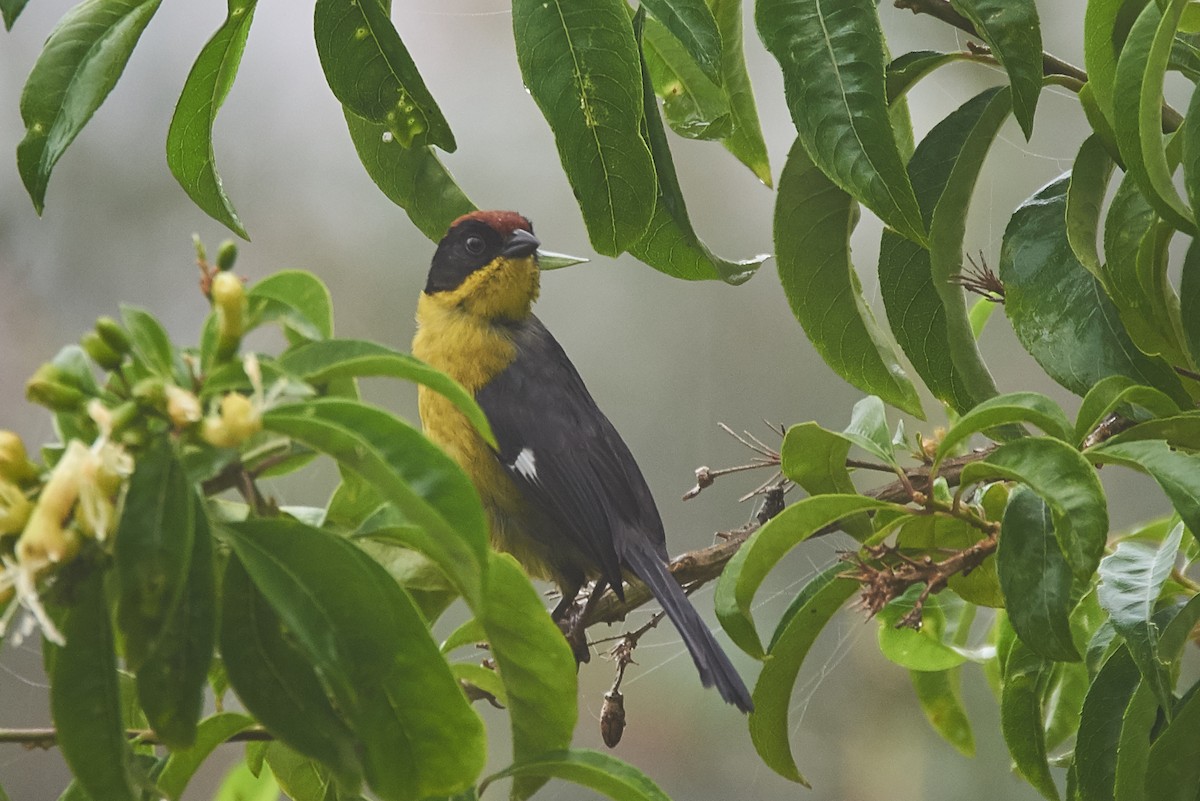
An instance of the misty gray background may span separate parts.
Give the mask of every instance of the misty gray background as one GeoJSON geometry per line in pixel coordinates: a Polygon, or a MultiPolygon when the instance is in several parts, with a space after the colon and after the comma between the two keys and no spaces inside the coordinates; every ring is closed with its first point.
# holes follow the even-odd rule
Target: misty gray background
{"type": "MultiPolygon", "coordinates": [[[[840,430],[860,393],[825,368],[789,312],[771,261],[744,287],[672,280],[627,257],[595,258],[544,120],[522,87],[512,46],[511,17],[504,0],[396,2],[396,24],[455,131],[460,150],[443,159],[478,206],[517,209],[531,218],[546,248],[594,257],[592,263],[545,275],[539,309],[638,458],[660,503],[673,553],[710,545],[716,531],[737,527],[754,511],[735,499],[767,476],[728,477],[688,504],[679,502],[697,466],[741,464],[748,453],[716,428],[719,421],[773,440],[762,420],[786,424],[809,420],[840,430]]],[[[44,218],[36,217],[15,169],[15,148],[23,133],[18,108],[20,88],[46,36],[69,2],[35,0],[0,44],[0,421],[36,444],[53,438],[47,415],[23,401],[24,378],[123,301],[152,309],[181,343],[193,343],[208,307],[197,290],[190,236],[197,231],[212,250],[230,234],[195,208],[169,174],[162,154],[169,117],[192,60],[226,15],[224,2],[167,2],[152,21],[114,92],[58,165],[49,186],[44,218]]],[[[1034,799],[1037,793],[1013,776],[999,735],[997,713],[977,667],[966,667],[966,687],[980,754],[965,760],[933,733],[916,705],[906,672],[884,661],[874,643],[876,624],[844,612],[820,639],[791,704],[794,752],[811,792],[777,777],[754,755],[743,718],[700,685],[678,637],[667,625],[643,642],[624,685],[629,725],[616,754],[644,769],[675,799],[1034,799]]],[[[357,162],[338,105],[325,85],[312,41],[310,4],[263,2],[258,9],[241,71],[216,125],[216,157],[226,187],[254,241],[242,244],[238,270],[253,281],[284,267],[314,271],[331,287],[340,336],[370,338],[407,350],[415,305],[433,247],[375,187],[357,162]]],[[[1027,144],[1011,121],[1003,130],[976,190],[966,246],[995,265],[1006,219],[1017,203],[1067,168],[1086,130],[1076,100],[1052,87],[1042,94],[1035,139],[1027,144]]],[[[718,252],[735,259],[771,250],[772,194],[717,144],[673,139],[677,165],[696,228],[718,252]]],[[[36,642],[0,650],[0,727],[47,725],[49,716],[36,642]]],[[[923,81],[910,98],[919,137],[948,112],[1003,75],[980,65],[954,65],[923,81]]],[[[776,178],[793,137],[777,66],[761,47],[747,15],[747,54],[776,178]]],[[[994,316],[981,344],[1001,390],[1047,391],[1073,413],[1079,403],[1052,384],[1017,345],[1002,315],[994,316]]],[[[0,782],[16,801],[53,800],[69,780],[58,754],[0,745],[0,782]]],[[[831,538],[806,545],[777,571],[755,615],[767,632],[809,572],[834,560],[839,544],[831,538]]],[[[943,25],[881,4],[891,51],[961,48],[966,42],[943,25]]],[[[1047,50],[1081,64],[1082,1],[1040,4],[1047,50]]],[[[577,746],[602,748],[595,722],[613,671],[599,657],[582,669],[577,746]]],[[[854,237],[863,288],[883,318],[873,274],[880,228],[868,212],[854,237]]],[[[415,419],[415,390],[408,384],[371,382],[366,396],[415,419]]],[[[271,488],[287,503],[319,503],[328,489],[328,474],[271,488]]],[[[493,740],[492,769],[508,762],[506,716],[483,708],[493,740]]],[[[209,799],[220,778],[215,768],[193,783],[186,798],[209,799]]],[[[555,782],[537,796],[548,801],[589,796],[573,786],[555,782]]],[[[908,420],[909,432],[943,423],[939,407],[925,394],[929,423],[908,420]]],[[[1118,493],[1112,513],[1117,527],[1138,517],[1118,493]]],[[[696,601],[711,617],[712,591],[706,588],[696,601]]],[[[221,748],[223,766],[240,756],[239,746],[221,748]]],[[[734,654],[749,683],[758,667],[734,654]]]]}

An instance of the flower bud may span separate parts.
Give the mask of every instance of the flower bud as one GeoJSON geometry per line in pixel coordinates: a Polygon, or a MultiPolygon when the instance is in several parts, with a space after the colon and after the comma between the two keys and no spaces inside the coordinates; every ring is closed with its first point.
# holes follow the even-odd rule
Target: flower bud
{"type": "Polygon", "coordinates": [[[216,447],[229,448],[236,447],[261,429],[262,425],[261,414],[249,397],[232,391],[222,398],[219,417],[209,417],[204,422],[202,435],[205,440],[216,447]]]}
{"type": "Polygon", "coordinates": [[[230,272],[219,272],[213,277],[210,293],[217,316],[218,326],[217,361],[225,361],[232,357],[237,351],[244,333],[248,311],[248,304],[243,283],[239,277],[230,272]]]}
{"type": "Polygon", "coordinates": [[[0,536],[20,533],[28,521],[34,507],[18,486],[5,480],[0,480],[0,536]]]}
{"type": "Polygon", "coordinates": [[[83,467],[94,455],[80,440],[71,440],[49,477],[30,516],[16,547],[17,558],[23,567],[36,571],[49,564],[61,562],[73,556],[78,550],[78,536],[64,527],[79,495],[83,467]]]}
{"type": "Polygon", "coordinates": [[[40,471],[29,459],[23,442],[19,436],[13,432],[5,430],[0,430],[0,479],[4,479],[19,485],[30,482],[37,478],[40,471]]]}
{"type": "Polygon", "coordinates": [[[219,247],[217,254],[216,263],[217,268],[222,271],[228,271],[232,269],[236,260],[238,253],[237,244],[232,240],[225,240],[219,247]]]}
{"type": "Polygon", "coordinates": [[[144,407],[155,409],[162,409],[166,401],[165,382],[159,377],[150,377],[138,381],[132,388],[132,397],[144,407]]]}
{"type": "Polygon", "coordinates": [[[26,396],[29,401],[45,406],[54,411],[75,411],[85,402],[86,396],[81,390],[65,382],[66,378],[60,369],[51,363],[47,363],[39,367],[32,378],[26,383],[26,396]]]}
{"type": "Polygon", "coordinates": [[[201,404],[195,394],[174,385],[165,385],[166,407],[167,413],[176,428],[184,428],[199,421],[202,416],[201,404]]]}
{"type": "Polygon", "coordinates": [[[122,355],[130,353],[132,349],[130,335],[114,318],[103,316],[96,320],[95,330],[107,345],[115,352],[122,355]]]}
{"type": "Polygon", "coordinates": [[[91,359],[102,368],[109,371],[117,369],[123,361],[123,355],[112,348],[95,330],[84,333],[80,340],[80,344],[91,359]]]}

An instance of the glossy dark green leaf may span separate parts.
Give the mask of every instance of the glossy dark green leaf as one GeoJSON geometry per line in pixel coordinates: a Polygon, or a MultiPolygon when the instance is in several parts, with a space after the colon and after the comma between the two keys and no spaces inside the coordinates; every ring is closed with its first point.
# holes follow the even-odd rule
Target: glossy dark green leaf
{"type": "MultiPolygon", "coordinates": [[[[571,650],[561,632],[546,611],[542,600],[514,559],[507,555],[493,553],[490,560],[482,623],[506,691],[512,734],[514,763],[519,764],[533,760],[545,753],[565,749],[570,745],[578,714],[576,666],[571,650]]],[[[536,775],[515,776],[511,796],[514,801],[530,797],[545,781],[536,775]]]]}
{"type": "Polygon", "coordinates": [[[1103,284],[1105,276],[1098,250],[1098,239],[1100,219],[1105,195],[1115,163],[1098,135],[1094,134],[1082,142],[1073,165],[1066,194],[1066,235],[1072,251],[1079,263],[1103,284]]]}
{"type": "Polygon", "coordinates": [[[973,434],[1017,423],[1027,423],[1037,426],[1050,436],[1069,442],[1073,441],[1073,428],[1060,407],[1049,398],[1039,393],[1031,392],[1015,392],[991,398],[979,404],[957,421],[944,436],[938,448],[935,464],[954,452],[955,448],[973,434]]]}
{"type": "Polygon", "coordinates": [[[1146,798],[1155,801],[1195,801],[1200,780],[1200,693],[1193,689],[1177,709],[1174,718],[1153,743],[1150,750],[1146,773],[1145,790],[1146,798]]]}
{"type": "Polygon", "coordinates": [[[1150,440],[1165,440],[1171,447],[1194,451],[1200,450],[1200,412],[1187,412],[1182,414],[1169,417],[1155,418],[1138,424],[1107,439],[1106,444],[1112,444],[1150,440]]]}
{"type": "MultiPolygon", "coordinates": [[[[792,426],[788,429],[780,449],[782,473],[811,495],[830,494],[855,494],[856,490],[847,469],[846,460],[852,442],[840,434],[824,429],[813,421],[792,426]]],[[[842,527],[861,543],[871,535],[872,529],[869,519],[860,516],[843,520],[842,527]]]]}
{"type": "Polygon", "coordinates": [[[1080,797],[1089,801],[1105,798],[1112,799],[1115,779],[1116,755],[1124,712],[1138,684],[1140,674],[1127,649],[1122,646],[1109,656],[1093,680],[1085,698],[1081,714],[1075,753],[1078,775],[1080,797]]]}
{"type": "Polygon", "coordinates": [[[1098,597],[1101,605],[1109,614],[1115,629],[1123,638],[1150,689],[1169,716],[1172,703],[1172,681],[1158,654],[1159,628],[1152,618],[1163,585],[1175,564],[1184,526],[1180,523],[1158,547],[1139,542],[1126,540],[1118,544],[1116,550],[1101,561],[1098,597]]]}
{"type": "Polygon", "coordinates": [[[344,784],[352,787],[361,781],[362,770],[355,734],[334,708],[312,663],[299,647],[279,616],[251,581],[240,561],[231,558],[224,573],[222,619],[220,630],[221,649],[231,685],[246,709],[279,740],[301,753],[321,761],[342,778],[344,784]]]}
{"type": "Polygon", "coordinates": [[[996,563],[1010,621],[1023,643],[1034,653],[1051,660],[1075,661],[1081,658],[1074,645],[1069,618],[1074,604],[1071,596],[1073,575],[1056,538],[1050,508],[1037,494],[1025,487],[1018,487],[1011,495],[1004,514],[996,563]]]}
{"type": "Polygon", "coordinates": [[[964,291],[953,279],[961,273],[966,214],[981,164],[999,128],[1011,110],[1008,89],[990,89],[974,97],[938,124],[920,143],[907,167],[924,217],[929,223],[929,250],[899,237],[895,232],[885,229],[881,242],[879,269],[881,293],[893,333],[933,395],[961,413],[996,393],[994,382],[980,357],[970,323],[964,291]]]}
{"type": "MultiPolygon", "coordinates": [[[[29,0],[0,0],[0,16],[2,16],[6,30],[11,30],[16,20],[29,0]]],[[[2,789],[0,789],[0,794],[2,794],[2,789]]]]}
{"type": "Polygon", "coordinates": [[[952,0],[951,5],[971,22],[1008,74],[1014,100],[1013,112],[1027,140],[1032,134],[1034,113],[1042,86],[1043,60],[1041,32],[1035,0],[952,0]]]}
{"type": "Polygon", "coordinates": [[[1181,11],[1187,0],[1170,0],[1161,11],[1156,3],[1147,4],[1132,27],[1118,61],[1114,89],[1114,126],[1120,151],[1129,173],[1138,184],[1144,196],[1159,215],[1177,229],[1191,233],[1196,231],[1191,211],[1179,196],[1171,177],[1171,170],[1162,141],[1163,82],[1174,34],[1181,11]]]}
{"type": "Polygon", "coordinates": [[[940,671],[910,671],[910,677],[919,702],[927,719],[940,736],[966,757],[975,756],[975,741],[961,696],[961,668],[952,668],[940,671]]]}
{"type": "Polygon", "coordinates": [[[385,125],[400,144],[406,147],[436,146],[451,153],[457,148],[450,127],[425,84],[382,3],[377,0],[318,0],[315,5],[314,24],[316,46],[327,81],[335,96],[350,111],[368,120],[385,125]]]}
{"type": "Polygon", "coordinates": [[[232,712],[221,712],[201,721],[197,729],[195,742],[190,748],[172,751],[156,781],[157,786],[167,798],[178,801],[195,772],[215,749],[236,734],[252,726],[255,720],[243,714],[232,712]]]}
{"type": "Polygon", "coordinates": [[[484,779],[478,788],[481,795],[492,782],[502,778],[531,776],[564,779],[607,796],[618,801],[671,801],[651,779],[633,766],[609,754],[581,749],[573,749],[544,754],[527,761],[515,764],[484,779]]]}
{"type": "Polygon", "coordinates": [[[647,72],[656,93],[663,101],[663,115],[673,131],[687,138],[703,140],[723,140],[733,133],[733,120],[729,97],[715,79],[707,76],[681,43],[656,19],[646,19],[643,33],[642,50],[647,72]]]}
{"type": "Polygon", "coordinates": [[[1183,324],[1186,346],[1193,361],[1200,360],[1200,245],[1193,241],[1187,251],[1183,264],[1180,285],[1180,314],[1183,324]]]}
{"type": "Polygon", "coordinates": [[[130,305],[121,305],[122,320],[130,336],[135,365],[150,373],[184,386],[190,384],[190,376],[184,364],[161,323],[147,311],[130,305]]]}
{"type": "Polygon", "coordinates": [[[249,237],[224,189],[216,169],[212,138],[212,131],[216,116],[235,79],[258,0],[228,0],[227,19],[201,51],[188,76],[168,129],[166,145],[168,167],[198,207],[245,239],[249,237]]]}
{"type": "Polygon", "coordinates": [[[480,601],[487,549],[487,524],[475,490],[462,470],[441,450],[413,428],[388,412],[352,401],[327,398],[308,402],[278,406],[263,415],[264,428],[286,435],[336,459],[341,466],[359,474],[418,527],[407,545],[431,558],[473,606],[480,601]]]}
{"type": "Polygon", "coordinates": [[[760,124],[755,100],[745,60],[743,42],[742,0],[707,0],[722,38],[722,51],[720,69],[721,85],[729,100],[733,126],[732,133],[722,142],[726,149],[753,172],[758,179],[768,187],[773,186],[769,159],[760,124]]]}
{"type": "Polygon", "coordinates": [[[643,5],[671,34],[685,49],[691,58],[711,80],[720,81],[721,36],[712,12],[704,0],[646,0],[643,5]]]}
{"type": "Polygon", "coordinates": [[[343,378],[377,376],[403,379],[426,386],[447,397],[489,442],[494,442],[489,423],[472,395],[450,377],[410,355],[373,342],[362,340],[333,339],[306,343],[286,351],[280,358],[280,367],[314,385],[321,385],[343,378]]]}
{"type": "Polygon", "coordinates": [[[1073,573],[1082,578],[1090,577],[1098,566],[1108,535],[1108,517],[1104,491],[1094,470],[1078,451],[1060,440],[1043,437],[1030,437],[1003,444],[983,461],[967,465],[961,476],[962,487],[984,479],[998,478],[1018,481],[1027,485],[1046,501],[1051,510],[1055,536],[1073,573]]]}
{"type": "MultiPolygon", "coordinates": [[[[126,663],[136,673],[159,646],[181,598],[194,553],[197,533],[196,509],[189,484],[169,442],[163,439],[140,454],[130,481],[119,526],[114,536],[115,572],[118,590],[118,622],[124,638],[126,663]]],[[[208,670],[205,662],[200,671],[208,670]]]]}
{"type": "Polygon", "coordinates": [[[416,799],[458,792],[471,785],[485,763],[486,741],[481,720],[465,699],[412,601],[382,568],[342,537],[279,518],[231,525],[231,543],[250,576],[320,674],[361,743],[361,756],[367,781],[380,796],[389,799],[416,799]]]}
{"type": "Polygon", "coordinates": [[[1200,208],[1200,158],[1200,131],[1195,130],[1200,124],[1200,93],[1193,92],[1187,111],[1187,117],[1191,124],[1184,124],[1182,133],[1181,160],[1183,175],[1183,185],[1192,208],[1200,208]]]}
{"type": "Polygon", "coordinates": [[[48,181],[54,166],[116,84],[142,32],[158,8],[161,0],[107,0],[79,3],[61,19],[46,42],[22,90],[20,110],[26,133],[16,150],[18,171],[38,214],[42,213],[48,181]]]}
{"type": "Polygon", "coordinates": [[[593,247],[602,254],[615,256],[643,238],[655,210],[655,172],[651,155],[641,133],[643,119],[642,84],[639,55],[623,0],[516,0],[513,4],[513,22],[518,62],[526,85],[552,129],[563,168],[575,192],[593,247]]]}
{"type": "Polygon", "coordinates": [[[834,182],[904,236],[916,242],[925,241],[925,227],[888,118],[883,39],[875,4],[869,0],[851,0],[831,6],[814,0],[767,0],[756,3],[755,16],[760,38],[782,67],[787,104],[803,145],[815,164],[834,182]]]}
{"type": "Polygon", "coordinates": [[[853,579],[839,577],[845,566],[837,565],[813,578],[803,589],[775,632],[767,659],[753,690],[754,709],[748,719],[751,740],[757,752],[767,766],[783,777],[807,786],[807,782],[796,766],[791,750],[788,718],[798,673],[815,640],[836,612],[860,587],[853,579]]]}
{"type": "Polygon", "coordinates": [[[961,51],[953,52],[943,52],[924,50],[906,52],[895,58],[887,65],[886,78],[887,99],[890,103],[894,103],[906,94],[918,81],[938,68],[945,65],[965,58],[967,54],[961,51]]]}
{"type": "Polygon", "coordinates": [[[185,581],[157,639],[137,672],[138,697],[150,725],[164,743],[173,749],[190,748],[196,737],[196,728],[201,716],[209,667],[212,661],[216,638],[215,583],[211,532],[203,501],[190,486],[187,491],[192,508],[187,520],[166,520],[168,524],[181,528],[190,521],[193,531],[185,581]]]}
{"type": "Polygon", "coordinates": [[[727,565],[718,582],[715,597],[717,615],[723,627],[737,645],[760,660],[766,656],[752,618],[752,603],[757,590],[768,573],[788,551],[823,527],[858,512],[903,508],[859,495],[821,495],[798,501],[790,506],[749,537],[727,565]]]}
{"type": "Polygon", "coordinates": [[[288,799],[293,801],[361,801],[357,792],[345,793],[341,792],[329,770],[319,763],[279,743],[270,743],[264,753],[264,760],[269,770],[265,772],[273,776],[288,799]]]}
{"type": "Polygon", "coordinates": [[[1084,57],[1091,93],[1107,121],[1112,121],[1114,114],[1114,88],[1118,58],[1134,20],[1148,0],[1088,0],[1084,22],[1084,57]]]}
{"type": "Polygon", "coordinates": [[[1056,801],[1059,797],[1047,760],[1042,700],[1044,691],[1051,674],[1051,663],[1031,650],[1022,641],[1017,641],[1008,655],[1003,674],[1000,706],[1002,734],[1018,773],[1044,797],[1052,801],[1056,801]]]}
{"type": "Polygon", "coordinates": [[[1006,290],[1005,311],[1020,342],[1050,376],[1075,394],[1085,395],[1095,383],[1110,375],[1125,375],[1138,383],[1157,388],[1178,401],[1186,402],[1187,396],[1172,369],[1160,359],[1145,356],[1134,345],[1123,328],[1117,310],[1098,281],[1081,266],[1072,253],[1065,231],[1065,199],[1068,179],[1064,176],[1047,185],[1017,209],[1006,228],[998,272],[1006,290]]]}
{"type": "MultiPolygon", "coordinates": [[[[1086,664],[1080,661],[1071,663],[1059,663],[1054,666],[1053,674],[1045,695],[1045,726],[1047,751],[1053,752],[1065,743],[1077,737],[1082,704],[1091,680],[1086,664]]],[[[1068,792],[1065,798],[1072,798],[1068,792]]]]}
{"type": "Polygon", "coordinates": [[[1144,409],[1155,417],[1169,417],[1180,413],[1180,408],[1174,400],[1158,390],[1137,384],[1125,376],[1115,375],[1099,381],[1086,395],[1080,407],[1075,427],[1075,441],[1080,442],[1111,413],[1128,408],[1144,409]]]}
{"type": "Polygon", "coordinates": [[[839,376],[866,393],[880,396],[886,402],[917,417],[925,417],[915,388],[905,373],[894,347],[881,329],[865,299],[850,256],[850,238],[859,217],[857,202],[825,176],[812,162],[798,138],[792,147],[780,179],[774,214],[774,236],[780,280],[792,311],[822,358],[839,376]]]}
{"type": "Polygon", "coordinates": [[[136,797],[129,766],[131,756],[124,732],[113,634],[103,587],[103,575],[98,569],[91,568],[85,576],[77,576],[58,624],[66,645],[59,646],[47,641],[44,645],[50,682],[50,710],[57,733],[57,744],[77,783],[91,798],[115,801],[133,801],[136,797]]]}
{"type": "Polygon", "coordinates": [[[923,589],[923,585],[915,585],[888,603],[875,617],[878,623],[877,641],[881,654],[894,663],[909,670],[928,671],[946,670],[961,665],[967,658],[944,642],[945,620],[938,596],[932,595],[927,598],[923,607],[920,629],[914,629],[901,623],[903,618],[913,610],[915,600],[923,589]]]}
{"type": "Polygon", "coordinates": [[[439,241],[455,218],[476,209],[429,146],[404,147],[384,124],[371,122],[346,110],[345,115],[349,133],[359,158],[370,177],[388,199],[405,210],[413,224],[432,241],[439,241]]]}
{"type": "Polygon", "coordinates": [[[295,345],[294,335],[299,335],[300,340],[317,340],[333,337],[333,319],[332,302],[328,289],[318,278],[310,273],[298,270],[284,270],[275,273],[251,285],[247,291],[250,318],[254,326],[279,320],[295,345]]]}
{"type": "Polygon", "coordinates": [[[1200,535],[1200,456],[1173,450],[1162,440],[1142,440],[1112,443],[1089,451],[1086,457],[1098,464],[1115,463],[1149,474],[1159,485],[1184,523],[1195,536],[1200,535]]]}
{"type": "MultiPolygon", "coordinates": [[[[657,190],[653,217],[644,235],[629,247],[631,254],[663,273],[690,280],[721,279],[733,285],[747,281],[768,256],[762,255],[739,261],[730,261],[716,255],[698,238],[689,219],[665,132],[663,128],[648,71],[644,70],[643,79],[644,127],[646,139],[649,144],[657,177],[657,190]]],[[[641,42],[641,31],[635,30],[637,41],[641,42]]]]}

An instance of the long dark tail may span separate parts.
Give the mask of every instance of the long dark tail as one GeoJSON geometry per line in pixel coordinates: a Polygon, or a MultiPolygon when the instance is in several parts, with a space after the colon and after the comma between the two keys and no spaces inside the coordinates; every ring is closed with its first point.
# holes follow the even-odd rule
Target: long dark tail
{"type": "Polygon", "coordinates": [[[629,568],[646,583],[680,634],[697,667],[702,683],[706,687],[715,685],[722,698],[745,713],[753,710],[753,703],[748,690],[727,656],[664,563],[646,538],[634,535],[627,538],[623,557],[629,568]]]}

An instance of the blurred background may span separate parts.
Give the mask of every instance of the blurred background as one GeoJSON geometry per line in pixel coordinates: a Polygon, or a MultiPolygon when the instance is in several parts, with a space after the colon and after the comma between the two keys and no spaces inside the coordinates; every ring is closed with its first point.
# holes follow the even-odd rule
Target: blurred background
{"type": "MultiPolygon", "coordinates": [[[[565,348],[638,458],[659,501],[673,554],[702,547],[755,512],[736,499],[768,476],[727,477],[689,503],[680,502],[696,467],[741,464],[749,454],[717,426],[719,421],[777,443],[768,425],[810,420],[841,430],[860,394],[825,368],[789,311],[771,261],[745,286],[677,282],[629,258],[595,258],[546,124],[520,83],[505,0],[395,2],[395,23],[455,131],[460,150],[443,159],[478,206],[516,209],[532,219],[545,248],[594,257],[590,263],[546,275],[538,312],[565,348]]],[[[58,165],[51,180],[44,217],[36,216],[16,172],[15,149],[23,134],[18,107],[21,86],[54,22],[72,5],[64,0],[35,0],[0,43],[0,421],[34,444],[54,438],[47,414],[24,401],[22,384],[37,366],[125,302],[158,314],[178,342],[194,343],[208,306],[198,291],[190,236],[197,231],[212,251],[229,233],[192,205],[165,167],[164,144],[171,111],[194,57],[225,16],[224,2],[163,3],[115,90],[58,165]]],[[[965,668],[965,689],[978,743],[978,756],[966,760],[931,732],[915,701],[906,672],[884,661],[873,642],[877,624],[850,610],[829,627],[810,656],[792,702],[793,742],[799,767],[814,787],[808,791],[776,776],[754,755],[742,717],[700,686],[682,644],[669,626],[644,639],[624,684],[629,725],[616,754],[646,770],[673,799],[692,799],[1034,799],[1037,793],[1011,774],[994,704],[978,668],[965,668]]],[[[216,125],[216,164],[254,242],[242,243],[238,271],[253,281],[283,267],[313,271],[331,287],[338,333],[408,349],[414,310],[433,247],[378,190],[357,162],[337,103],[326,87],[312,41],[311,12],[305,4],[263,2],[257,12],[241,71],[216,125]]],[[[976,190],[966,247],[996,266],[1004,225],[1016,204],[1068,168],[1086,128],[1076,99],[1053,86],[1042,94],[1034,140],[1026,143],[1013,122],[1003,129],[976,190]]],[[[715,250],[734,259],[770,251],[773,194],[719,146],[671,137],[694,225],[715,250]]],[[[0,649],[0,727],[49,725],[49,713],[37,641],[0,649]]],[[[793,138],[777,66],[758,41],[747,8],[747,57],[776,178],[793,138]]],[[[918,139],[946,114],[1003,75],[980,65],[953,65],[924,80],[910,96],[918,139]]],[[[1079,403],[1048,380],[1018,346],[1002,315],[995,315],[980,343],[1001,391],[1038,390],[1053,396],[1072,414],[1079,403]]],[[[16,801],[54,800],[70,780],[58,754],[0,745],[0,783],[16,801]]],[[[774,575],[773,594],[756,612],[761,627],[771,626],[810,573],[834,560],[845,542],[827,538],[800,548],[774,575]]],[[[882,4],[881,12],[891,51],[963,48],[966,40],[938,22],[882,4]]],[[[1083,0],[1040,3],[1046,49],[1080,65],[1083,0]]],[[[613,671],[603,658],[582,669],[578,746],[602,748],[596,720],[613,671]]],[[[883,319],[873,276],[881,227],[866,213],[853,241],[864,289],[883,319]]],[[[405,383],[370,383],[366,396],[415,420],[415,389],[405,383]]],[[[321,503],[330,476],[270,487],[286,503],[321,503]]],[[[241,748],[226,745],[217,764],[189,787],[188,799],[208,799],[241,748]]],[[[1112,485],[1115,527],[1146,515],[1136,498],[1140,484],[1112,485]]],[[[483,708],[493,737],[492,769],[507,765],[506,716],[483,708]]],[[[550,801],[584,796],[575,786],[554,782],[537,796],[550,801]]],[[[940,407],[925,394],[929,422],[906,420],[909,432],[942,424],[940,407]]],[[[751,660],[734,658],[750,682],[758,672],[751,660]]],[[[712,589],[696,597],[711,619],[712,589]]]]}

